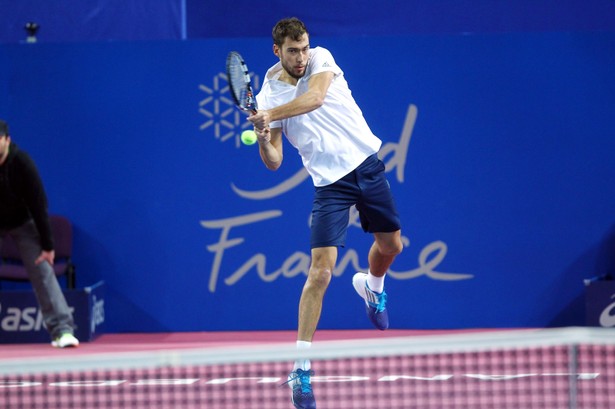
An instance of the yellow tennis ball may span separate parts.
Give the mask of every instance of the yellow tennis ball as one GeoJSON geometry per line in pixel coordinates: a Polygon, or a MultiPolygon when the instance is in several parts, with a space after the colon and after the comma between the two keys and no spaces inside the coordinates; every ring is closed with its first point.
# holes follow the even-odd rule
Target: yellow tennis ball
{"type": "Polygon", "coordinates": [[[254,144],[257,140],[257,136],[253,130],[246,130],[241,133],[241,141],[246,145],[250,145],[254,144]]]}

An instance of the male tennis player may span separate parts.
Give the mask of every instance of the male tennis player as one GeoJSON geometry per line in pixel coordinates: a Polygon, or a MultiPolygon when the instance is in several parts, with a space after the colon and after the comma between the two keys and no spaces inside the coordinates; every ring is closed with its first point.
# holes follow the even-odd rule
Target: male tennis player
{"type": "MultiPolygon", "coordinates": [[[[268,70],[261,90],[257,97],[259,111],[248,118],[254,125],[258,139],[261,158],[268,169],[278,170],[283,160],[282,133],[298,151],[315,187],[311,227],[311,266],[302,292],[299,307],[297,348],[309,349],[321,314],[323,296],[332,276],[338,253],[337,246],[344,246],[349,219],[349,210],[354,204],[359,212],[363,229],[373,234],[375,240],[368,254],[369,271],[356,273],[353,278],[354,288],[365,301],[368,317],[377,328],[384,330],[389,324],[384,287],[384,278],[389,267],[402,249],[399,218],[385,173],[385,166],[376,156],[382,142],[372,132],[352,96],[342,71],[329,51],[320,47],[310,48],[309,35],[304,24],[295,17],[279,21],[273,29],[273,51],[280,61],[268,70]]],[[[293,403],[297,409],[312,409],[316,407],[309,377],[313,374],[309,360],[297,361],[289,377],[293,403]]]]}

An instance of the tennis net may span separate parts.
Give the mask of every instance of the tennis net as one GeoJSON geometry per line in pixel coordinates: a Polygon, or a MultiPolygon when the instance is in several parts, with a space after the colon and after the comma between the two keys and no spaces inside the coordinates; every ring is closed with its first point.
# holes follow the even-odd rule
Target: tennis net
{"type": "Polygon", "coordinates": [[[317,342],[311,350],[299,353],[293,346],[272,345],[268,346],[171,350],[77,356],[58,359],[0,359],[0,409],[68,408],[193,409],[292,408],[289,388],[284,383],[295,359],[311,358],[313,371],[312,383],[318,409],[357,409],[606,409],[615,407],[615,333],[613,329],[593,328],[561,328],[555,329],[490,331],[442,335],[420,335],[412,337],[317,342]]]}

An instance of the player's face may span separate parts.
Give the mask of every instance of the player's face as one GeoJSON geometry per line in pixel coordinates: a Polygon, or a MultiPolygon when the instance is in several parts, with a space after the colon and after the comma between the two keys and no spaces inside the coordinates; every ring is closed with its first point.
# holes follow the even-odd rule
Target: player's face
{"type": "Polygon", "coordinates": [[[306,32],[298,41],[292,40],[288,36],[281,46],[274,45],[274,52],[280,59],[283,68],[290,76],[296,79],[299,79],[304,76],[309,57],[309,51],[310,47],[308,34],[306,32]]]}

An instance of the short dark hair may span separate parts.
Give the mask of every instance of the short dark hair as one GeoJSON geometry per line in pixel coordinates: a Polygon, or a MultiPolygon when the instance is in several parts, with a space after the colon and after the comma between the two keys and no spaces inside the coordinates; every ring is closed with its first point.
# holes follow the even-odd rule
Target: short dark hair
{"type": "Polygon", "coordinates": [[[0,136],[8,136],[9,134],[9,129],[8,125],[5,121],[0,119],[0,136]]]}
{"type": "Polygon", "coordinates": [[[281,19],[274,27],[272,31],[272,36],[274,44],[281,46],[284,42],[287,36],[294,41],[299,41],[301,37],[305,34],[309,34],[306,27],[302,21],[295,17],[281,19]]]}

